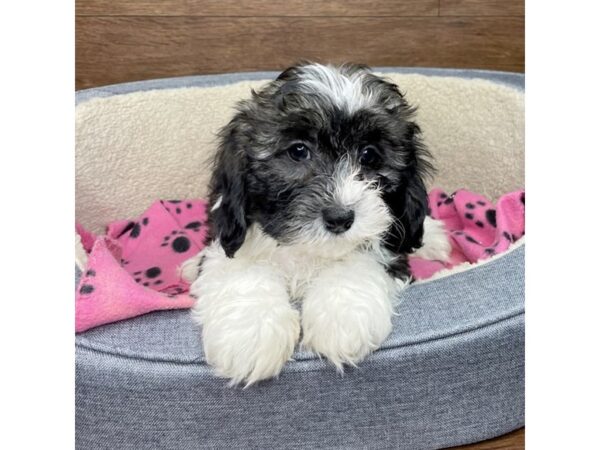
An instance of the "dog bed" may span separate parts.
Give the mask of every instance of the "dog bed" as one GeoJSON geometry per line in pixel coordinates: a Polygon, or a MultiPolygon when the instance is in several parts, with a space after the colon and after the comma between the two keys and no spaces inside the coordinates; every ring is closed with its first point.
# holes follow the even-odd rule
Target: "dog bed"
{"type": "MultiPolygon", "coordinates": [[[[278,378],[247,389],[229,388],[204,362],[199,330],[192,324],[187,310],[162,311],[96,328],[76,335],[76,448],[114,449],[119,448],[441,448],[488,439],[524,425],[524,239],[518,240],[507,251],[474,265],[463,265],[411,286],[403,293],[393,331],[382,347],[356,368],[349,368],[343,376],[312,354],[298,351],[278,378]]],[[[233,102],[248,95],[251,89],[278,74],[263,72],[144,81],[77,92],[76,125],[76,216],[79,223],[97,233],[114,218],[134,217],[157,198],[205,198],[208,173],[206,162],[215,148],[215,132],[231,117],[233,102]]],[[[407,69],[387,68],[378,70],[399,84],[409,101],[419,107],[417,118],[439,169],[435,184],[450,192],[464,187],[492,198],[523,187],[524,126],[523,75],[469,70],[407,69]]]]}

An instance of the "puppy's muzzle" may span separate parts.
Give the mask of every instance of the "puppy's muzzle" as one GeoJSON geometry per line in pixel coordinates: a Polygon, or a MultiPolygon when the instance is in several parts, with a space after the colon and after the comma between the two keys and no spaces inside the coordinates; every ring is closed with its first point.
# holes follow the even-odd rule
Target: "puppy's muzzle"
{"type": "Polygon", "coordinates": [[[337,234],[342,234],[351,228],[354,222],[355,214],[353,210],[339,207],[333,207],[329,208],[326,208],[322,211],[325,228],[332,233],[337,234]]]}

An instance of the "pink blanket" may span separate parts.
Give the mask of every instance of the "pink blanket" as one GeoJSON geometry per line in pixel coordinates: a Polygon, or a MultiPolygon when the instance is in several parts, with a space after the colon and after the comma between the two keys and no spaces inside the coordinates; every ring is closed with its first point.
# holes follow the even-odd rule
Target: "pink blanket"
{"type": "Polygon", "coordinates": [[[410,257],[410,265],[414,278],[421,280],[430,277],[440,270],[449,268],[465,262],[474,263],[507,250],[510,245],[525,234],[525,192],[521,190],[504,195],[494,204],[481,195],[465,190],[459,190],[450,195],[439,189],[435,189],[429,193],[429,203],[432,217],[443,221],[452,246],[452,251],[448,262],[431,261],[416,257],[410,257]]]}
{"type": "MultiPolygon", "coordinates": [[[[183,262],[194,256],[202,249],[206,231],[206,202],[202,200],[156,201],[135,221],[123,220],[108,224],[106,236],[96,236],[75,224],[83,245],[89,255],[87,265],[78,285],[76,296],[76,331],[81,332],[97,326],[141,315],[152,311],[191,307],[194,301],[188,294],[189,285],[180,277],[179,268],[183,262]]],[[[509,245],[524,234],[524,191],[518,191],[502,196],[495,206],[482,196],[461,189],[449,196],[439,189],[434,189],[429,196],[432,217],[443,220],[452,244],[451,258],[447,263],[411,257],[410,262],[415,278],[424,279],[443,269],[465,262],[475,262],[506,250],[509,245]]]]}
{"type": "Polygon", "coordinates": [[[187,293],[189,286],[180,276],[179,266],[188,259],[196,255],[202,248],[206,233],[206,203],[202,200],[183,201],[157,201],[134,221],[117,221],[108,225],[106,236],[96,237],[77,224],[76,228],[85,249],[89,255],[86,269],[81,278],[76,295],[76,331],[80,332],[96,326],[129,318],[157,310],[191,307],[194,301],[187,293]]]}

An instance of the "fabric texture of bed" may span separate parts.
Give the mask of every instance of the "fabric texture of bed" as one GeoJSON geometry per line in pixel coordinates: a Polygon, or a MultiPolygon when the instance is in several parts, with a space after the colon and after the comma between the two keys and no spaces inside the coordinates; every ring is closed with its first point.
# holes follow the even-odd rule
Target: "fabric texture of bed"
{"type": "MultiPolygon", "coordinates": [[[[477,265],[460,268],[429,281],[415,284],[403,292],[391,336],[378,351],[343,376],[312,354],[298,351],[278,378],[247,389],[227,387],[225,381],[213,376],[203,357],[200,334],[185,310],[157,312],[90,330],[76,336],[76,446],[81,449],[198,448],[440,448],[483,440],[514,430],[524,425],[524,239],[505,252],[477,265]]],[[[203,197],[207,175],[204,164],[214,149],[214,133],[229,117],[233,103],[275,73],[254,73],[146,81],[78,92],[76,118],[77,220],[98,232],[112,218],[134,216],[156,198],[203,197]]],[[[495,72],[381,68],[420,109],[417,118],[441,171],[434,183],[449,191],[465,186],[493,198],[523,186],[523,75],[495,72]]]]}

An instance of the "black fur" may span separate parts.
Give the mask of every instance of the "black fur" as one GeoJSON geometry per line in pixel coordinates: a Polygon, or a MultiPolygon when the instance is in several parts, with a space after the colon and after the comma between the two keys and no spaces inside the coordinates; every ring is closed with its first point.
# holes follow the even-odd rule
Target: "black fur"
{"type": "MultiPolygon", "coordinates": [[[[433,173],[433,167],[428,159],[429,155],[420,140],[420,128],[414,123],[410,123],[404,142],[404,148],[409,150],[410,162],[402,174],[402,182],[392,191],[384,194],[384,200],[397,219],[384,239],[386,247],[399,255],[407,255],[422,246],[423,226],[425,218],[429,213],[428,198],[424,178],[433,173]]],[[[402,278],[408,271],[408,263],[406,257],[397,259],[397,263],[388,268],[392,275],[402,278]]]]}
{"type": "Polygon", "coordinates": [[[232,257],[244,242],[247,228],[249,224],[246,212],[246,186],[247,156],[240,142],[239,129],[233,121],[221,133],[221,146],[216,156],[211,186],[210,205],[213,206],[220,199],[221,205],[209,214],[209,222],[212,235],[219,237],[227,256],[232,257]]]}
{"type": "Polygon", "coordinates": [[[405,277],[408,273],[406,254],[421,246],[424,219],[428,211],[424,177],[433,171],[428,152],[420,142],[420,129],[413,120],[414,110],[406,101],[396,85],[372,74],[366,66],[346,65],[339,70],[347,74],[364,72],[363,90],[369,90],[377,99],[376,104],[350,113],[316,90],[310,90],[302,82],[307,65],[299,65],[286,70],[276,79],[258,92],[252,92],[252,99],[240,102],[233,120],[220,132],[220,144],[216,157],[211,184],[210,206],[221,203],[209,216],[212,231],[210,239],[218,237],[228,257],[233,257],[243,243],[250,223],[259,223],[264,231],[283,245],[292,242],[302,225],[318,217],[327,206],[324,194],[341,157],[359,165],[361,152],[370,145],[376,158],[369,158],[369,164],[362,166],[360,176],[377,182],[383,192],[383,198],[396,220],[384,238],[385,246],[399,257],[389,270],[394,276],[405,277]],[[305,161],[294,161],[287,151],[296,145],[304,145],[312,157],[305,161]]]}

